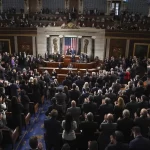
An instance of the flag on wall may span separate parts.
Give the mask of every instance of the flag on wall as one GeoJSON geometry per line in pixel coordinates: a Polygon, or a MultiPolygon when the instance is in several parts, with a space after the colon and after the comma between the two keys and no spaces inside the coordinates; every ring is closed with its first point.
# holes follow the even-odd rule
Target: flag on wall
{"type": "Polygon", "coordinates": [[[72,47],[75,51],[76,49],[76,53],[78,49],[78,39],[75,37],[65,37],[64,51],[64,54],[66,54],[66,51],[70,48],[71,49],[72,47]]]}

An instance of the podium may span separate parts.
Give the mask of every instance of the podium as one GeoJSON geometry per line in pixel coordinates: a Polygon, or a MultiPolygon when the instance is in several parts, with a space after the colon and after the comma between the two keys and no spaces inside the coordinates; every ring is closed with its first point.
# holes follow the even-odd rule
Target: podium
{"type": "MultiPolygon", "coordinates": [[[[68,66],[71,62],[71,55],[65,55],[64,60],[64,66],[68,66]]],[[[75,58],[76,63],[78,59],[79,61],[79,56],[76,55],[75,58]]]]}

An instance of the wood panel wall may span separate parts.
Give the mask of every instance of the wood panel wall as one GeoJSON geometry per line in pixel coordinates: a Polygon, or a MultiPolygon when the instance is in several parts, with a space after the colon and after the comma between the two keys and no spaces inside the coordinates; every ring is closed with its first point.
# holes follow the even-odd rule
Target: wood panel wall
{"type": "Polygon", "coordinates": [[[32,40],[32,36],[19,36],[17,37],[18,45],[18,52],[26,52],[28,54],[32,55],[33,53],[33,47],[32,40]]]}
{"type": "Polygon", "coordinates": [[[150,40],[130,40],[129,51],[128,56],[133,56],[134,46],[135,43],[141,43],[142,45],[142,43],[146,44],[150,44],[150,40]]]}
{"type": "Polygon", "coordinates": [[[126,39],[121,39],[117,38],[119,39],[110,39],[110,46],[109,57],[113,56],[116,57],[125,56],[126,46],[126,39]]]}
{"type": "MultiPolygon", "coordinates": [[[[14,38],[13,36],[0,36],[0,41],[4,40],[8,40],[10,43],[10,47],[11,53],[14,53],[15,51],[14,38]]],[[[9,54],[9,45],[7,50],[6,48],[6,50],[9,54]]]]}

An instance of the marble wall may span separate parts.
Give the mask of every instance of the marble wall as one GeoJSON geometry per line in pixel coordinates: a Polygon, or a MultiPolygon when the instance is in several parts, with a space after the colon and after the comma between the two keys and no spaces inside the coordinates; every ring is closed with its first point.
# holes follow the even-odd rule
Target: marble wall
{"type": "Polygon", "coordinates": [[[90,28],[72,29],[62,29],[59,27],[49,27],[45,28],[38,28],[37,31],[37,50],[39,55],[40,53],[43,57],[47,50],[47,39],[46,35],[50,35],[51,37],[56,36],[58,39],[59,42],[59,35],[66,36],[82,36],[83,38],[81,42],[82,49],[83,51],[83,42],[85,38],[88,38],[90,42],[88,48],[88,54],[91,54],[92,48],[91,44],[92,36],[94,36],[96,37],[95,42],[95,55],[93,56],[99,56],[100,59],[102,59],[104,58],[105,48],[105,30],[99,29],[90,28]]]}

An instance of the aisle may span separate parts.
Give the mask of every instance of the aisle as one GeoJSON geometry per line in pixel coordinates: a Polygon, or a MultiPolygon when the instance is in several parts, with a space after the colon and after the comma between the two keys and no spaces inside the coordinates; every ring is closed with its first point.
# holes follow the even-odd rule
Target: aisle
{"type": "Polygon", "coordinates": [[[38,112],[34,118],[30,126],[28,127],[26,135],[22,138],[18,146],[15,150],[28,150],[30,149],[29,144],[29,138],[32,136],[37,136],[39,141],[42,143],[44,148],[42,149],[45,149],[45,144],[43,136],[44,134],[44,121],[46,117],[45,118],[45,113],[50,104],[51,103],[47,103],[47,101],[39,110],[38,112]]]}

